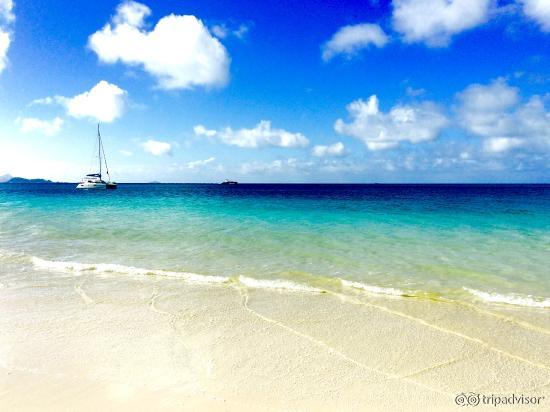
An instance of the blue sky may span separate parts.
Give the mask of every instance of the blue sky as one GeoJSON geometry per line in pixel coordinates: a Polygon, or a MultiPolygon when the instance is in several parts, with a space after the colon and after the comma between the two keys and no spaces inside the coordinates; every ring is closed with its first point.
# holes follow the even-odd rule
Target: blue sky
{"type": "Polygon", "coordinates": [[[113,178],[118,181],[215,182],[228,178],[246,182],[549,182],[550,170],[550,0],[513,0],[275,1],[271,2],[183,0],[130,2],[110,1],[94,2],[0,0],[0,174],[74,181],[92,170],[95,124],[100,121],[113,178]]]}

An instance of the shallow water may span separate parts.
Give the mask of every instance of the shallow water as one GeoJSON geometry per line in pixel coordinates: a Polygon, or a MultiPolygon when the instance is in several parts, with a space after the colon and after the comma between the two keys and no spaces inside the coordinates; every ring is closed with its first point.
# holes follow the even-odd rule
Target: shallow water
{"type": "Polygon", "coordinates": [[[361,289],[371,293],[394,295],[437,296],[541,308],[550,307],[550,185],[265,185],[123,184],[114,192],[82,192],[67,184],[2,184],[0,188],[0,285],[17,275],[17,267],[72,272],[116,273],[122,276],[158,275],[184,278],[191,281],[235,281],[250,287],[294,288],[313,291],[339,287],[361,289]]]}

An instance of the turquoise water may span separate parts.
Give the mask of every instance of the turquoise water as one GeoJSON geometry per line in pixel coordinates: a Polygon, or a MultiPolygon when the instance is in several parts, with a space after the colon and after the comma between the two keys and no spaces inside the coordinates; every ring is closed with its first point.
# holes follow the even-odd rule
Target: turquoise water
{"type": "Polygon", "coordinates": [[[137,185],[120,185],[118,190],[105,192],[81,192],[66,184],[2,184],[0,188],[0,251],[5,267],[10,266],[11,276],[16,255],[20,265],[32,263],[33,256],[47,262],[72,262],[122,265],[115,271],[124,277],[124,267],[192,273],[237,278],[241,276],[261,280],[282,280],[318,287],[332,285],[343,280],[358,282],[355,287],[380,288],[380,293],[429,294],[544,307],[550,306],[550,185],[137,185]]]}

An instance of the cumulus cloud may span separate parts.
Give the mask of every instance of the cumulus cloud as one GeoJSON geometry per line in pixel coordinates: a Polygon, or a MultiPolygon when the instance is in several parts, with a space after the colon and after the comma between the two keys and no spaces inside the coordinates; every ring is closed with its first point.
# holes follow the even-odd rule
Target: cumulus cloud
{"type": "Polygon", "coordinates": [[[547,0],[520,0],[523,5],[523,10],[526,15],[530,18],[536,21],[541,27],[543,31],[550,32],[550,2],[547,0]]]}
{"type": "Polygon", "coordinates": [[[31,105],[44,104],[42,105],[59,104],[65,107],[68,115],[77,118],[87,118],[102,122],[111,123],[123,114],[125,109],[127,92],[119,87],[106,81],[102,80],[89,90],[73,97],[56,96],[37,99],[30,103],[31,105]]]}
{"type": "Polygon", "coordinates": [[[494,138],[487,139],[484,143],[484,150],[488,152],[496,153],[500,152],[504,152],[514,148],[522,146],[522,142],[520,139],[511,137],[492,137],[494,138]]]}
{"type": "Polygon", "coordinates": [[[0,75],[7,65],[7,55],[12,39],[12,34],[10,29],[11,23],[15,20],[15,16],[13,12],[14,4],[12,0],[0,0],[0,75]]]}
{"type": "Polygon", "coordinates": [[[536,147],[546,149],[550,148],[550,112],[546,110],[544,99],[539,96],[533,96],[526,102],[522,104],[518,89],[510,86],[502,79],[498,79],[487,85],[477,84],[471,85],[457,95],[459,103],[457,110],[458,117],[461,124],[467,131],[484,139],[484,149],[488,152],[502,152],[521,147],[536,147]]]}
{"type": "Polygon", "coordinates": [[[71,98],[66,98],[62,99],[69,115],[76,118],[82,118],[86,117],[103,122],[111,122],[118,118],[123,114],[125,107],[125,103],[126,91],[115,85],[102,80],[90,90],[82,93],[71,98]]]}
{"type": "Polygon", "coordinates": [[[337,142],[331,145],[317,145],[313,147],[312,151],[312,155],[316,157],[335,156],[343,156],[345,153],[345,145],[341,142],[337,142]]]}
{"type": "Polygon", "coordinates": [[[379,48],[383,47],[388,43],[389,39],[379,25],[373,24],[358,24],[345,26],[341,28],[333,35],[331,39],[324,44],[322,48],[322,56],[323,60],[327,61],[339,54],[343,54],[349,57],[361,50],[373,45],[379,48]]]}
{"type": "Polygon", "coordinates": [[[512,127],[511,120],[508,116],[503,117],[502,114],[506,114],[510,109],[517,105],[520,99],[518,89],[510,86],[502,79],[498,79],[488,85],[475,84],[471,85],[458,95],[461,105],[459,109],[459,115],[462,123],[466,129],[475,134],[483,136],[488,136],[499,134],[504,130],[508,130],[512,127]]]}
{"type": "Polygon", "coordinates": [[[228,82],[230,58],[225,48],[218,39],[212,36],[201,20],[192,15],[169,15],[160,19],[150,32],[145,27],[145,20],[152,12],[147,6],[133,1],[126,1],[118,6],[116,16],[100,30],[90,36],[88,44],[102,62],[112,64],[120,62],[133,66],[140,66],[157,80],[158,86],[164,89],[188,89],[197,86],[223,86],[228,82]]]}
{"type": "Polygon", "coordinates": [[[155,156],[171,155],[172,151],[172,145],[169,143],[151,139],[141,144],[142,148],[147,152],[155,156]]]}
{"type": "Polygon", "coordinates": [[[24,133],[35,132],[39,132],[47,136],[52,136],[56,134],[60,131],[63,124],[63,120],[59,117],[55,117],[54,119],[50,120],[43,120],[36,118],[17,118],[16,122],[20,127],[20,131],[24,133]]]}
{"type": "Polygon", "coordinates": [[[337,120],[334,127],[337,133],[354,137],[364,142],[369,150],[379,150],[397,147],[401,142],[406,141],[416,143],[435,139],[447,124],[448,120],[439,107],[430,102],[411,105],[396,105],[387,113],[380,111],[378,98],[374,94],[366,102],[360,99],[349,104],[347,108],[351,121],[347,123],[341,119],[337,120]]]}
{"type": "Polygon", "coordinates": [[[287,148],[298,147],[304,147],[308,145],[309,141],[303,134],[289,132],[283,129],[272,128],[270,121],[261,120],[254,128],[245,128],[234,130],[229,126],[221,130],[213,130],[205,128],[202,124],[194,127],[195,135],[205,137],[216,138],[228,145],[233,145],[245,148],[255,148],[271,146],[287,148]]]}
{"type": "Polygon", "coordinates": [[[480,25],[487,21],[496,0],[394,0],[392,17],[394,29],[403,36],[406,43],[422,42],[432,47],[442,47],[448,45],[452,37],[457,34],[480,25]]]}

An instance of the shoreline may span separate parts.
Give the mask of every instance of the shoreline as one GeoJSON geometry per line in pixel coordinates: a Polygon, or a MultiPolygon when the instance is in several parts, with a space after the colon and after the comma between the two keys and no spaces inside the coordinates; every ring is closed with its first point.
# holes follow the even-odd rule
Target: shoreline
{"type": "MultiPolygon", "coordinates": [[[[503,304],[507,306],[528,307],[544,309],[550,308],[550,298],[512,293],[487,292],[463,286],[462,290],[467,292],[471,299],[467,301],[463,300],[456,296],[456,291],[449,296],[443,295],[435,291],[410,289],[399,289],[394,286],[383,286],[335,277],[325,277],[301,274],[298,282],[284,278],[269,279],[257,278],[242,275],[232,276],[208,275],[185,271],[179,271],[160,269],[149,269],[110,263],[88,263],[65,261],[53,261],[31,256],[30,260],[35,269],[51,272],[63,272],[78,276],[86,273],[127,275],[134,276],[155,276],[179,279],[186,282],[202,284],[221,283],[232,283],[251,288],[269,289],[301,292],[322,293],[344,293],[344,290],[357,292],[357,290],[378,296],[410,298],[453,301],[463,304],[474,304],[478,301],[484,304],[503,304]]],[[[19,255],[23,259],[29,256],[19,255]]]]}
{"type": "MultiPolygon", "coordinates": [[[[0,337],[1,405],[5,409],[40,410],[115,408],[125,410],[143,410],[160,407],[171,410],[460,410],[453,399],[461,393],[545,396],[550,403],[550,367],[546,358],[550,347],[550,321],[545,310],[425,299],[379,296],[352,289],[347,293],[316,293],[260,288],[238,284],[194,284],[159,276],[126,277],[111,273],[83,273],[79,276],[45,271],[32,282],[7,285],[0,290],[1,329],[6,332],[0,337]]],[[[521,410],[542,410],[535,405],[521,405],[521,410]]]]}

